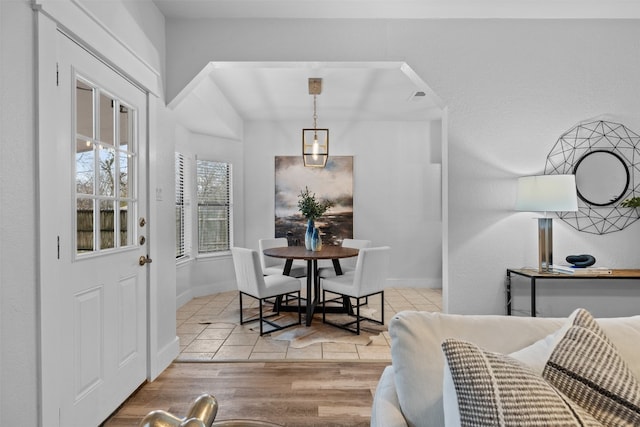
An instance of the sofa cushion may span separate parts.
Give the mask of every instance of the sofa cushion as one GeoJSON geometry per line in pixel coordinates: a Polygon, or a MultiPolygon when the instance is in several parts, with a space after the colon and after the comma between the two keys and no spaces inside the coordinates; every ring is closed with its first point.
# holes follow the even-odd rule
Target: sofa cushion
{"type": "Polygon", "coordinates": [[[391,337],[391,352],[399,403],[409,426],[443,427],[444,423],[442,389],[444,358],[440,347],[444,339],[452,337],[475,342],[487,350],[505,353],[509,353],[529,345],[546,336],[560,327],[565,319],[537,319],[491,315],[477,316],[408,311],[404,311],[395,315],[389,323],[389,333],[391,337]]]}
{"type": "Polygon", "coordinates": [[[461,425],[472,427],[477,426],[525,427],[532,426],[602,426],[592,416],[570,400],[563,396],[532,369],[513,358],[503,354],[485,351],[474,344],[454,339],[448,339],[442,344],[458,398],[461,425]]]}
{"type": "MultiPolygon", "coordinates": [[[[442,392],[444,359],[440,344],[447,338],[456,338],[472,342],[489,351],[508,354],[529,346],[555,332],[565,323],[566,318],[544,318],[514,317],[491,315],[457,315],[411,311],[405,311],[393,316],[388,327],[392,343],[391,350],[397,393],[400,406],[409,426],[444,426],[444,418],[442,392]]],[[[640,316],[599,319],[597,321],[613,344],[614,344],[636,378],[640,378],[640,352],[637,347],[640,340],[640,316]]]]}
{"type": "Polygon", "coordinates": [[[602,423],[607,426],[640,425],[640,382],[629,369],[627,364],[601,328],[586,310],[580,309],[576,311],[571,325],[556,343],[543,371],[543,377],[551,384],[589,412],[602,423]]]}
{"type": "Polygon", "coordinates": [[[395,380],[392,366],[387,366],[384,370],[381,376],[375,391],[371,416],[371,426],[388,427],[406,427],[407,423],[401,411],[397,396],[397,392],[395,386],[395,380]]]}

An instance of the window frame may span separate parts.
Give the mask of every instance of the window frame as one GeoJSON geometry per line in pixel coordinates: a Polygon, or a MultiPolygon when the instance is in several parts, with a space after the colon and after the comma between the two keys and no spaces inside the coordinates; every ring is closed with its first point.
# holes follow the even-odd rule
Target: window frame
{"type": "Polygon", "coordinates": [[[138,111],[126,101],[88,78],[76,72],[74,76],[74,83],[72,100],[73,108],[73,126],[72,159],[73,201],[72,212],[75,212],[72,225],[76,235],[73,241],[73,259],[76,260],[136,249],[136,244],[138,231],[135,222],[138,206],[137,172],[138,168],[138,111]],[[113,151],[113,177],[120,177],[123,158],[126,162],[126,194],[122,194],[120,179],[113,179],[112,194],[104,194],[100,191],[101,151],[106,149],[113,151]],[[78,192],[78,145],[80,140],[90,146],[93,153],[92,183],[94,189],[90,192],[78,192]],[[81,200],[92,204],[92,239],[91,249],[79,249],[79,234],[78,205],[81,200]],[[89,132],[80,132],[78,114],[78,98],[79,84],[86,86],[86,90],[91,90],[91,123],[89,132]],[[111,101],[112,141],[103,141],[101,117],[105,116],[101,112],[104,97],[111,101]],[[113,239],[111,246],[104,246],[102,237],[104,221],[111,223],[103,218],[105,212],[112,212],[113,239]],[[126,145],[122,145],[122,133],[120,115],[123,111],[127,114],[126,145]],[[100,206],[105,203],[112,203],[113,209],[103,211],[100,206]],[[120,218],[123,212],[126,212],[124,223],[120,218]],[[123,231],[126,237],[122,238],[123,231]]]}
{"type": "MultiPolygon", "coordinates": [[[[196,156],[195,163],[195,185],[194,189],[195,197],[194,210],[193,214],[196,222],[196,253],[198,257],[209,257],[229,254],[233,243],[233,166],[231,162],[216,160],[203,159],[196,156]],[[226,230],[226,246],[219,249],[203,249],[202,244],[203,236],[201,235],[202,229],[202,223],[200,215],[200,206],[212,208],[222,208],[226,209],[226,221],[227,225],[226,230]],[[202,164],[208,164],[210,169],[222,165],[226,170],[226,200],[222,202],[210,199],[201,201],[200,175],[202,164]]],[[[209,244],[214,245],[224,243],[224,239],[218,239],[218,242],[210,242],[209,244]]]]}

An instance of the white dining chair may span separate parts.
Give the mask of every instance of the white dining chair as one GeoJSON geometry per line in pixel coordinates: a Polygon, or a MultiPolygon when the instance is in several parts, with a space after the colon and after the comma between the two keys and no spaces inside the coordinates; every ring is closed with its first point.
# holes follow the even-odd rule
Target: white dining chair
{"type": "MultiPolygon", "coordinates": [[[[283,274],[285,260],[267,256],[262,252],[266,249],[289,246],[286,238],[282,237],[283,238],[273,238],[259,239],[258,243],[259,247],[259,253],[261,266],[264,275],[270,275],[274,274],[279,275],[283,274]]],[[[298,278],[307,276],[306,263],[302,264],[294,260],[290,271],[289,276],[298,278]]]]}
{"type": "MultiPolygon", "coordinates": [[[[342,242],[342,247],[345,247],[359,249],[368,248],[372,246],[371,240],[355,239],[345,238],[342,242]]],[[[344,258],[339,261],[341,269],[343,274],[355,270],[355,268],[357,257],[353,257],[349,258],[344,258]]],[[[336,277],[337,275],[333,266],[325,266],[318,269],[318,276],[322,278],[329,278],[336,277]]]]}
{"type": "Polygon", "coordinates": [[[357,259],[355,270],[347,274],[330,278],[322,278],[321,283],[323,296],[323,322],[355,333],[360,334],[360,323],[365,320],[379,324],[384,324],[384,288],[388,275],[389,257],[390,249],[387,245],[383,247],[367,248],[360,249],[357,259]],[[327,292],[356,299],[355,314],[348,315],[355,316],[355,320],[342,324],[334,323],[326,319],[326,304],[332,300],[327,300],[327,292]],[[380,293],[381,303],[381,320],[361,316],[361,299],[367,298],[380,293]],[[352,325],[355,325],[355,331],[352,325]]]}
{"type": "Polygon", "coordinates": [[[231,249],[239,294],[240,312],[240,323],[243,324],[254,321],[259,320],[260,324],[260,335],[264,335],[263,322],[275,328],[267,332],[274,332],[289,327],[301,324],[300,299],[300,283],[298,279],[280,274],[264,276],[261,268],[257,251],[244,248],[234,247],[231,249]],[[275,312],[267,316],[263,316],[263,304],[267,299],[276,297],[278,299],[282,296],[297,298],[298,314],[298,321],[284,325],[280,325],[268,319],[279,314],[278,302],[275,306],[275,312]],[[243,320],[243,294],[258,300],[259,310],[258,317],[247,320],[243,320]]]}

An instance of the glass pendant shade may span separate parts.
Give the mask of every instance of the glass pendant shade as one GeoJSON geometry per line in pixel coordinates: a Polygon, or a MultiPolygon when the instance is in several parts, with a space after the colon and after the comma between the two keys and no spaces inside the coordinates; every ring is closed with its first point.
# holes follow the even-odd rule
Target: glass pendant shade
{"type": "Polygon", "coordinates": [[[329,129],[302,129],[302,143],[303,161],[305,167],[325,167],[327,161],[329,150],[329,129]]]}

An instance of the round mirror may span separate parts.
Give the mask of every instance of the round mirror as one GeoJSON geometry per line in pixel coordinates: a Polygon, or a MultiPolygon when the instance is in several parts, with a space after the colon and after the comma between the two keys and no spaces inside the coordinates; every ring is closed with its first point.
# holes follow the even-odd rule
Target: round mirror
{"type": "Polygon", "coordinates": [[[621,200],[628,188],[630,179],[629,171],[623,159],[618,155],[610,151],[601,150],[597,150],[586,153],[576,164],[574,170],[578,197],[587,203],[596,206],[606,206],[611,205],[621,200]]]}

